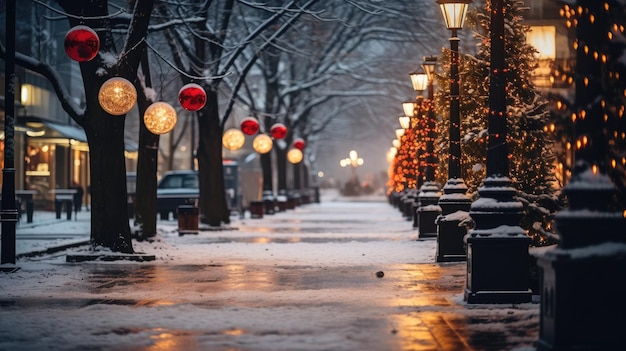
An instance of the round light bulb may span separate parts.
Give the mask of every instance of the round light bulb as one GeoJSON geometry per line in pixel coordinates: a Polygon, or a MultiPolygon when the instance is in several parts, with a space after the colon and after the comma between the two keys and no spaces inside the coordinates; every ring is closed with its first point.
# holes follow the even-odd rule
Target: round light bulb
{"type": "Polygon", "coordinates": [[[100,88],[98,95],[98,100],[102,108],[108,113],[112,115],[123,115],[129,112],[135,104],[137,99],[137,91],[131,82],[121,77],[115,77],[106,81],[100,88]]]}
{"type": "Polygon", "coordinates": [[[228,130],[223,134],[223,138],[222,140],[223,146],[230,150],[237,150],[244,146],[245,140],[245,135],[239,130],[234,128],[228,130]]]}
{"type": "Polygon", "coordinates": [[[255,151],[261,154],[263,154],[267,153],[272,150],[273,144],[272,138],[265,134],[259,134],[254,138],[253,143],[253,147],[255,151]]]}
{"type": "Polygon", "coordinates": [[[174,108],[170,104],[163,102],[157,102],[150,105],[146,110],[144,114],[144,122],[148,130],[154,134],[158,135],[168,133],[175,127],[177,120],[177,114],[174,108]]]}
{"type": "Polygon", "coordinates": [[[287,154],[287,158],[290,163],[295,164],[299,163],[301,162],[303,158],[303,154],[301,150],[296,148],[292,148],[294,149],[289,150],[287,154]]]}

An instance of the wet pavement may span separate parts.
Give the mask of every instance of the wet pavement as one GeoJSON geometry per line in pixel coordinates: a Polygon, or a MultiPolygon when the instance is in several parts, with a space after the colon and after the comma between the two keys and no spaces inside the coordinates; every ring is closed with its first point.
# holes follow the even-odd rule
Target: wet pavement
{"type": "Polygon", "coordinates": [[[385,202],[342,202],[339,198],[332,204],[310,204],[289,213],[279,213],[256,220],[244,220],[233,224],[234,230],[180,237],[173,231],[163,233],[162,240],[137,245],[147,251],[151,248],[159,258],[154,262],[64,263],[63,252],[24,259],[19,272],[0,275],[0,350],[136,350],[140,351],[199,350],[417,350],[532,350],[538,334],[539,304],[501,305],[468,305],[463,300],[466,270],[465,263],[434,263],[435,239],[417,241],[417,231],[385,202]],[[364,219],[349,219],[355,210],[367,212],[364,219]]]}

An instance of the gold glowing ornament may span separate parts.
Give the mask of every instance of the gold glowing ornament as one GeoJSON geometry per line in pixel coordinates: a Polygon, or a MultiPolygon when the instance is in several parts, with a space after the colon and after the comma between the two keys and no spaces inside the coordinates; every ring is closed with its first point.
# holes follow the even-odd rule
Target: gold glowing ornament
{"type": "Polygon", "coordinates": [[[271,137],[265,134],[259,134],[254,138],[253,143],[253,149],[257,152],[261,154],[263,154],[267,153],[271,150],[273,146],[273,142],[271,137]]]}
{"type": "Polygon", "coordinates": [[[174,108],[170,104],[163,102],[157,102],[150,105],[146,110],[144,114],[144,122],[147,129],[154,134],[158,135],[168,133],[175,127],[177,120],[177,114],[174,108]]]}
{"type": "Polygon", "coordinates": [[[293,148],[288,151],[287,155],[287,159],[290,163],[295,164],[299,163],[303,160],[303,155],[302,151],[296,148],[293,148]]]}
{"type": "Polygon", "coordinates": [[[244,145],[245,141],[245,137],[243,133],[238,129],[233,128],[226,131],[223,135],[223,146],[230,150],[238,150],[244,145]]]}
{"type": "Polygon", "coordinates": [[[129,112],[135,105],[137,98],[137,93],[135,88],[131,82],[121,77],[115,77],[106,81],[100,88],[98,95],[98,100],[103,110],[112,115],[123,115],[129,112]]]}

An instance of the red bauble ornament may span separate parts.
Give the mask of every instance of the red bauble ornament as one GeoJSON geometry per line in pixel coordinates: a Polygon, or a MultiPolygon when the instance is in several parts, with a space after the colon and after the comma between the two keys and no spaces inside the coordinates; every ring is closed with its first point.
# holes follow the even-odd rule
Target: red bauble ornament
{"type": "Polygon", "coordinates": [[[190,83],[185,85],[180,89],[179,94],[179,102],[183,108],[189,111],[197,111],[204,107],[206,103],[206,93],[204,89],[199,85],[194,83],[190,83]]]}
{"type": "Polygon", "coordinates": [[[293,142],[293,147],[297,149],[302,151],[304,149],[305,145],[305,141],[301,138],[296,138],[293,142]]]}
{"type": "Polygon", "coordinates": [[[240,124],[240,128],[243,133],[247,135],[252,135],[256,134],[259,130],[259,123],[255,118],[251,117],[247,117],[242,120],[240,124]]]}
{"type": "Polygon", "coordinates": [[[276,123],[271,127],[270,132],[270,133],[274,139],[282,139],[286,136],[287,132],[287,128],[284,124],[280,123],[276,123]]]}
{"type": "Polygon", "coordinates": [[[86,62],[92,60],[98,53],[100,45],[100,41],[98,36],[94,30],[84,25],[79,25],[70,29],[67,33],[64,40],[64,48],[67,55],[72,59],[79,62],[86,62]]]}

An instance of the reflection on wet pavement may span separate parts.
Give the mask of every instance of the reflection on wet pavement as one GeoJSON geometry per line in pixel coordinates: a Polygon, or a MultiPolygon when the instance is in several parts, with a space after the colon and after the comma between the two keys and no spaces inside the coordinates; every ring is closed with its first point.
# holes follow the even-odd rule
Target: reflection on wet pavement
{"type": "MultiPolygon", "coordinates": [[[[293,330],[281,326],[264,325],[262,320],[254,326],[234,325],[226,326],[216,321],[215,327],[206,327],[176,329],[162,318],[154,321],[158,327],[142,328],[129,322],[123,327],[102,330],[100,333],[132,336],[142,335],[149,338],[151,345],[143,347],[135,346],[126,350],[150,351],[201,350],[210,345],[210,350],[236,350],[238,342],[244,345],[256,338],[283,337],[287,336],[308,339],[324,333],[345,333],[347,340],[358,345],[370,345],[372,350],[409,350],[424,351],[447,350],[508,350],[510,339],[532,342],[536,337],[536,328],[524,328],[528,323],[536,325],[537,311],[517,310],[513,307],[502,311],[502,318],[494,319],[492,312],[464,305],[459,297],[465,282],[464,263],[444,264],[407,264],[385,267],[385,278],[377,278],[373,266],[351,266],[332,269],[325,267],[280,265],[276,266],[248,264],[174,265],[87,265],[82,268],[89,278],[73,288],[84,291],[90,298],[74,299],[20,299],[12,303],[8,300],[0,301],[2,307],[29,309],[38,308],[88,309],[103,305],[131,307],[139,313],[185,305],[202,312],[210,320],[215,311],[238,313],[254,311],[271,316],[273,310],[287,310],[291,313],[302,314],[308,311],[331,310],[328,321],[316,327],[329,330],[304,330],[295,326],[293,330]]],[[[248,346],[240,350],[251,350],[248,346]]]]}

